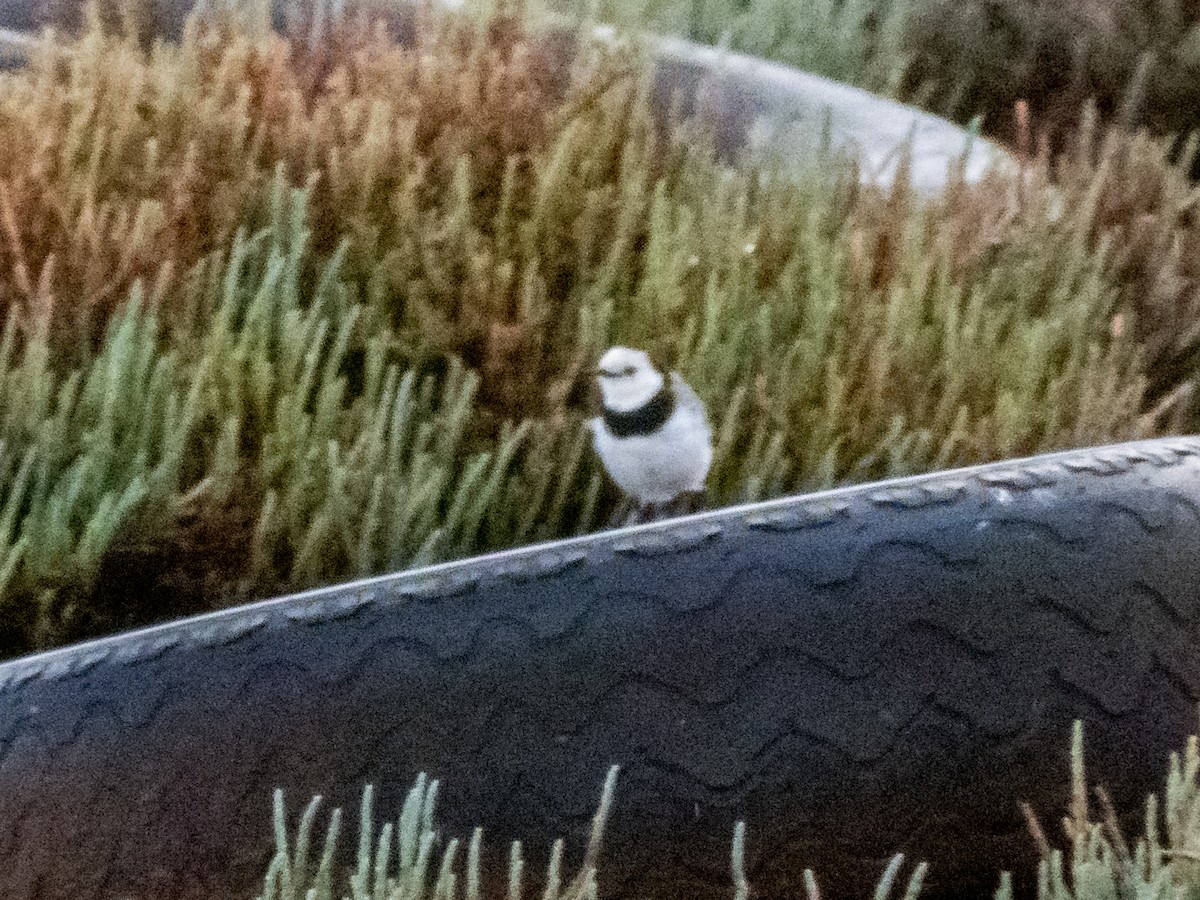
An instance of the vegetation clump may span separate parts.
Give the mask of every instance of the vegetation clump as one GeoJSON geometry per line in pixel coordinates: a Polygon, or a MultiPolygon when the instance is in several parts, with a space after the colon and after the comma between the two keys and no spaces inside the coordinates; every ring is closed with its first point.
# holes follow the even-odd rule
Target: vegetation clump
{"type": "Polygon", "coordinates": [[[705,123],[654,114],[646,56],[633,40],[607,46],[580,40],[571,58],[513,14],[425,13],[406,46],[364,7],[351,6],[322,24],[276,34],[254,15],[230,12],[191,19],[180,44],[144,44],[106,28],[100,16],[73,42],[44,41],[29,66],[0,77],[0,311],[0,604],[7,655],[275,593],[595,529],[615,500],[589,450],[587,370],[608,344],[642,345],[681,370],[710,405],[717,443],[709,490],[714,504],[1172,431],[1195,421],[1190,401],[1195,359],[1192,192],[1159,143],[1116,136],[1083,138],[1071,155],[1030,157],[1020,190],[1000,173],[925,201],[900,177],[888,191],[860,185],[852,165],[833,159],[799,179],[765,162],[719,162],[705,123]]]}
{"type": "MultiPolygon", "coordinates": [[[[1200,741],[1193,735],[1182,753],[1172,753],[1163,798],[1151,794],[1146,803],[1143,835],[1131,844],[1124,835],[1103,784],[1089,790],[1083,758],[1083,723],[1075,722],[1071,747],[1071,793],[1069,814],[1061,819],[1066,851],[1052,844],[1033,810],[1024,806],[1030,829],[1031,867],[1036,863],[1037,900],[1113,900],[1119,898],[1174,900],[1200,893],[1200,816],[1200,787],[1200,741]]],[[[478,900],[489,895],[481,889],[482,829],[475,829],[463,861],[458,838],[442,842],[432,816],[439,785],[422,774],[408,795],[398,820],[375,830],[372,786],[363,792],[356,860],[348,873],[336,864],[341,828],[341,809],[332,812],[320,856],[314,865],[311,848],[321,797],[313,798],[297,824],[294,847],[289,835],[281,791],[275,791],[275,850],[258,900],[376,900],[478,900]]],[[[593,900],[601,895],[600,849],[604,828],[613,810],[618,767],[609,770],[579,872],[567,883],[561,870],[565,843],[560,839],[553,846],[544,886],[531,894],[549,900],[593,900]]],[[[904,875],[905,855],[896,854],[884,869],[872,896],[878,900],[917,900],[932,866],[921,861],[904,875]]],[[[746,869],[747,824],[739,821],[734,830],[730,862],[731,882],[729,897],[744,900],[756,895],[746,869]]],[[[506,900],[527,898],[524,852],[519,840],[511,845],[506,900]]],[[[1012,900],[1015,891],[1012,872],[999,873],[993,900],[1012,900]]],[[[795,899],[821,900],[818,878],[811,869],[803,870],[804,893],[795,899]]]]}

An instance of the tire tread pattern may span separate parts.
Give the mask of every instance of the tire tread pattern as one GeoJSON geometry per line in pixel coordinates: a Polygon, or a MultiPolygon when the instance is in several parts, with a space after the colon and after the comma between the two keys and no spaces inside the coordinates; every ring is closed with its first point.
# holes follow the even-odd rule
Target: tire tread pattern
{"type": "Polygon", "coordinates": [[[1066,743],[1072,718],[1087,719],[1090,766],[1130,816],[1161,778],[1167,756],[1194,728],[1200,681],[1200,439],[1178,438],[1075,451],[774,501],[487,556],[267,601],[0,664],[0,895],[11,899],[252,896],[266,867],[272,788],[283,786],[293,809],[315,792],[353,808],[366,781],[381,788],[377,809],[389,815],[418,770],[444,779],[438,815],[450,835],[482,823],[499,860],[511,839],[524,839],[533,861],[561,833],[579,850],[608,765],[623,765],[601,873],[605,897],[728,897],[728,847],[735,819],[749,822],[751,881],[763,896],[802,896],[801,871],[814,867],[827,897],[862,896],[897,849],[934,863],[925,897],[956,896],[994,888],[996,868],[1028,865],[1030,850],[1015,802],[1027,799],[1053,820],[1065,803],[1066,743]]]}

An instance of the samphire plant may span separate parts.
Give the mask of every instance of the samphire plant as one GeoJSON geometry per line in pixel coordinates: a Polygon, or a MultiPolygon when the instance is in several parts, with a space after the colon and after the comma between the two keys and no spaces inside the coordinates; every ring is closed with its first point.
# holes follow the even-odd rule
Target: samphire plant
{"type": "Polygon", "coordinates": [[[901,176],[888,191],[860,186],[851,165],[831,159],[800,180],[766,162],[727,165],[716,160],[705,122],[668,121],[650,107],[647,57],[633,40],[611,48],[584,43],[568,66],[512,13],[426,14],[413,47],[400,47],[366,8],[351,7],[317,27],[276,35],[245,11],[192,20],[181,44],[146,47],[95,22],[76,42],[46,41],[28,68],[0,75],[0,397],[0,646],[9,654],[283,591],[590,530],[604,521],[615,499],[589,450],[587,369],[610,343],[644,346],[679,368],[708,402],[718,441],[709,489],[712,504],[1171,431],[1195,422],[1189,402],[1195,364],[1192,191],[1157,143],[1115,135],[1085,139],[1065,159],[1031,158],[1020,190],[1000,174],[923,201],[901,176]]]}
{"type": "MultiPolygon", "coordinates": [[[[406,799],[398,819],[376,831],[372,787],[364,789],[355,862],[348,872],[336,864],[342,817],[340,808],[331,813],[319,857],[313,858],[314,835],[321,798],[312,798],[296,826],[294,844],[289,833],[282,792],[276,790],[274,817],[275,852],[257,900],[481,900],[490,899],[594,900],[602,895],[600,851],[604,828],[614,809],[618,772],[614,766],[608,773],[580,868],[569,880],[562,870],[564,841],[555,841],[544,881],[529,889],[521,841],[512,843],[507,892],[488,894],[481,886],[482,829],[475,829],[464,853],[459,838],[442,839],[432,817],[439,784],[421,773],[406,799]]],[[[1041,856],[1037,866],[1037,900],[1178,900],[1200,893],[1200,814],[1200,740],[1192,736],[1183,753],[1172,753],[1163,798],[1152,795],[1147,799],[1144,834],[1132,845],[1123,834],[1103,785],[1094,786],[1095,801],[1090,800],[1083,755],[1083,723],[1075,722],[1071,746],[1072,790],[1069,813],[1061,822],[1067,850],[1058,849],[1047,836],[1033,810],[1025,807],[1032,839],[1041,856]]],[[[874,900],[917,900],[931,865],[923,861],[904,873],[905,856],[897,853],[885,868],[873,893],[874,900]]],[[[754,894],[746,869],[747,823],[738,822],[733,835],[730,863],[732,900],[746,900],[754,894]]],[[[999,873],[993,900],[1013,900],[1013,881],[1010,873],[999,873]]],[[[818,876],[804,870],[805,892],[795,900],[820,900],[818,876]]]]}

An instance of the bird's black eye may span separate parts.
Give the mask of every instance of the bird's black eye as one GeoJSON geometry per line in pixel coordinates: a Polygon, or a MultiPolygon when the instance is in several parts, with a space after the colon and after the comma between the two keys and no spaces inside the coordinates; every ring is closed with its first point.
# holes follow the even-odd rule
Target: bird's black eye
{"type": "Polygon", "coordinates": [[[622,374],[627,377],[633,376],[637,370],[632,366],[627,366],[622,370],[622,374]]]}

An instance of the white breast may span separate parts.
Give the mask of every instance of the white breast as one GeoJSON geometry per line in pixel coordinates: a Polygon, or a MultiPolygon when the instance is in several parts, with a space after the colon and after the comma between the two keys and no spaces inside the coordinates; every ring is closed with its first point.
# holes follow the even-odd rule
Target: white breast
{"type": "Polygon", "coordinates": [[[701,407],[679,404],[672,415],[658,432],[645,436],[615,437],[605,426],[601,416],[591,420],[594,446],[609,474],[621,489],[642,504],[667,502],[688,491],[702,491],[712,459],[711,432],[701,407]]]}

